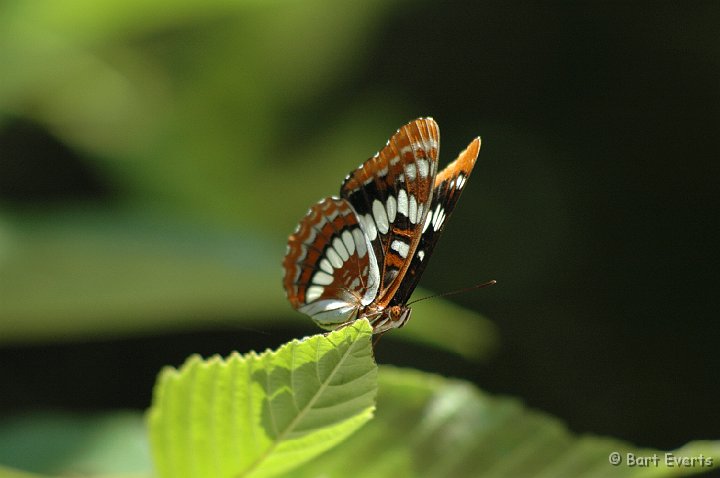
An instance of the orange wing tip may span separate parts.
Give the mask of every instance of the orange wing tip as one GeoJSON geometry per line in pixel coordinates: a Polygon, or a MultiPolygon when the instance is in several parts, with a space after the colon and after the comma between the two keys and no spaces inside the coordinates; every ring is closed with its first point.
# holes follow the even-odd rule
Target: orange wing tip
{"type": "Polygon", "coordinates": [[[457,168],[467,171],[469,173],[472,169],[477,158],[481,147],[481,139],[479,136],[472,140],[469,144],[446,169],[454,170],[457,168]]]}
{"type": "Polygon", "coordinates": [[[473,157],[473,159],[477,157],[479,153],[481,146],[481,141],[482,141],[480,136],[478,136],[470,142],[470,143],[466,148],[459,156],[464,156],[468,155],[473,157]]]}

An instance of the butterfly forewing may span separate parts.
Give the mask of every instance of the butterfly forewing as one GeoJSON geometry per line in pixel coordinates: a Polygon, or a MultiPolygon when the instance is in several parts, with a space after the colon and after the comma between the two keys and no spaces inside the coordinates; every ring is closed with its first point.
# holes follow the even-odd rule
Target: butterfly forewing
{"type": "Polygon", "coordinates": [[[423,227],[419,242],[414,254],[410,265],[390,303],[392,305],[400,305],[406,303],[417,285],[443,229],[459,198],[465,184],[472,171],[479,152],[481,143],[480,138],[476,138],[459,154],[458,158],[438,173],[435,179],[432,198],[423,227]]]}
{"type": "Polygon", "coordinates": [[[296,309],[311,316],[319,325],[330,328],[353,318],[359,308],[372,302],[376,297],[379,285],[378,264],[373,250],[351,206],[346,200],[337,198],[325,198],[311,208],[296,230],[289,238],[288,249],[283,265],[285,270],[284,284],[288,298],[296,309]]]}
{"type": "Polygon", "coordinates": [[[341,196],[349,201],[355,210],[371,244],[379,264],[380,286],[377,302],[384,306],[391,300],[411,261],[420,238],[420,232],[426,220],[436,178],[439,147],[439,130],[435,122],[430,117],[413,121],[399,129],[382,150],[367,161],[347,177],[341,188],[341,196]]]}

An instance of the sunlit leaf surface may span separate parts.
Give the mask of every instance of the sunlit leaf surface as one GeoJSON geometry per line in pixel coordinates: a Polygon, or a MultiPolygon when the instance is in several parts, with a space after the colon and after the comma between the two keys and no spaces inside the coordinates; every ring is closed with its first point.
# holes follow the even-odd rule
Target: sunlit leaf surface
{"type": "Polygon", "coordinates": [[[191,358],[179,370],[167,369],[160,375],[149,417],[152,447],[158,476],[162,478],[207,477],[272,476],[295,467],[337,444],[355,431],[372,417],[376,392],[376,368],[370,346],[371,329],[367,321],[361,321],[338,331],[290,342],[276,351],[259,354],[233,355],[225,360],[215,357],[205,361],[196,356],[191,358]]]}

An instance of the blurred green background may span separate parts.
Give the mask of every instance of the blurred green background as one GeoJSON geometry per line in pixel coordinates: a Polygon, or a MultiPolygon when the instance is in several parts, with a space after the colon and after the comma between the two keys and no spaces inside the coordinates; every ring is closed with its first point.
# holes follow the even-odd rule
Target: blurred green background
{"type": "Polygon", "coordinates": [[[381,340],[377,360],[470,379],[489,392],[514,395],[565,420],[573,431],[612,435],[645,446],[668,448],[720,435],[718,288],[720,179],[720,4],[716,2],[379,2],[207,0],[104,1],[74,0],[25,2],[0,2],[0,415],[8,417],[34,410],[146,409],[156,373],[165,364],[179,365],[187,355],[262,350],[319,330],[307,318],[292,311],[283,296],[281,263],[287,236],[314,201],[338,192],[343,176],[375,152],[398,127],[417,116],[434,116],[442,131],[441,164],[450,161],[476,134],[484,137],[479,163],[421,282],[430,291],[446,291],[497,278],[498,286],[450,298],[464,310],[433,300],[415,305],[416,320],[381,340]]]}

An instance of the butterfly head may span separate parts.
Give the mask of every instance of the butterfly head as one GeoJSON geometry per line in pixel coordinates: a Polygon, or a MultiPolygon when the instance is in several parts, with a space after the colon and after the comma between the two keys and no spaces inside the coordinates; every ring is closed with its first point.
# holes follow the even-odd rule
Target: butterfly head
{"type": "Polygon", "coordinates": [[[365,316],[369,319],[372,326],[374,334],[381,334],[393,329],[402,327],[409,319],[411,315],[411,308],[403,305],[395,305],[376,311],[366,311],[365,316]]]}

